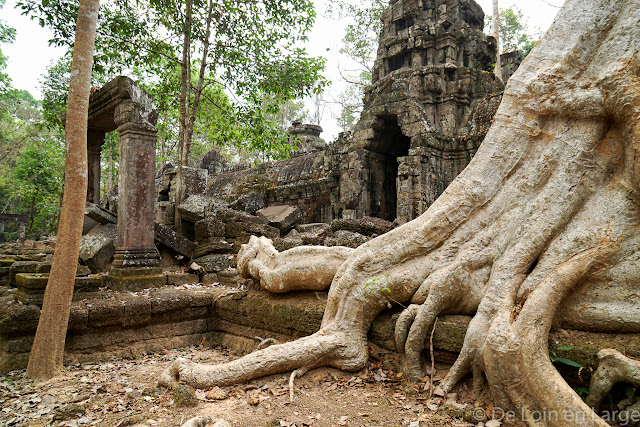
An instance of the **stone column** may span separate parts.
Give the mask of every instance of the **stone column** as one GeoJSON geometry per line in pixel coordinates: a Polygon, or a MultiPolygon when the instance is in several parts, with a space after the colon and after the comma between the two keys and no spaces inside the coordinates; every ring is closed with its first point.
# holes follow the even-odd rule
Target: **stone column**
{"type": "Polygon", "coordinates": [[[124,100],[115,107],[114,119],[120,136],[120,166],[118,187],[119,191],[117,233],[117,241],[114,259],[110,273],[110,284],[112,288],[119,289],[138,290],[151,287],[164,285],[164,277],[159,266],[160,256],[154,244],[154,238],[155,152],[157,130],[154,125],[142,117],[139,106],[131,100],[124,100]]]}
{"type": "Polygon", "coordinates": [[[22,243],[26,240],[26,223],[24,222],[20,222],[18,225],[18,231],[17,236],[19,241],[22,243]]]}
{"type": "Polygon", "coordinates": [[[88,178],[87,201],[96,204],[100,204],[100,187],[101,165],[101,148],[105,139],[105,132],[103,131],[93,129],[89,129],[87,137],[88,161],[88,178]]]}

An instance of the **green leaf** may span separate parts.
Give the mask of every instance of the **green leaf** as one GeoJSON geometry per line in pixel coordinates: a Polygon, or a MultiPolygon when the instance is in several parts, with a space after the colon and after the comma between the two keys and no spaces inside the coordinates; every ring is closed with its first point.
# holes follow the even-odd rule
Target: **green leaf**
{"type": "Polygon", "coordinates": [[[572,360],[564,358],[555,358],[554,362],[557,362],[565,364],[569,366],[575,367],[578,368],[582,368],[584,367],[580,364],[572,360]]]}
{"type": "Polygon", "coordinates": [[[574,347],[557,347],[556,350],[564,351],[568,351],[574,349],[574,347]]]}

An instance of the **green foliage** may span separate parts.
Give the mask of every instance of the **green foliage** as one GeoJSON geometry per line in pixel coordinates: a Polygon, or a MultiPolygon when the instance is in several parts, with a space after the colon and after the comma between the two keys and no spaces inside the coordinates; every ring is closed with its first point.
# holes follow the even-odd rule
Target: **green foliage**
{"type": "Polygon", "coordinates": [[[368,294],[379,292],[389,301],[397,304],[405,308],[407,307],[400,302],[392,298],[389,294],[391,294],[390,283],[386,280],[389,276],[387,275],[370,278],[366,283],[365,281],[365,286],[368,290],[368,294]]]}
{"type": "Polygon", "coordinates": [[[347,83],[347,88],[339,96],[336,101],[343,108],[336,118],[340,127],[345,131],[351,130],[358,118],[363,106],[364,88],[371,83],[371,76],[379,39],[382,29],[381,15],[388,5],[388,1],[378,0],[371,0],[364,2],[360,2],[353,0],[334,0],[329,4],[328,13],[336,17],[349,20],[340,52],[348,56],[353,64],[349,66],[355,69],[341,70],[342,79],[347,83]]]}
{"type": "Polygon", "coordinates": [[[40,104],[27,91],[12,89],[0,97],[0,153],[0,212],[25,213],[29,214],[28,236],[35,237],[43,233],[54,232],[58,215],[64,168],[64,142],[61,134],[44,127],[40,104]]]}
{"type": "MultiPolygon", "coordinates": [[[[193,0],[192,21],[188,51],[190,58],[201,58],[208,41],[209,45],[201,104],[196,113],[194,141],[204,142],[208,135],[224,135],[216,143],[245,143],[249,147],[261,147],[283,140],[282,135],[272,134],[277,128],[262,123],[273,111],[263,112],[261,99],[266,96],[281,100],[279,105],[321,91],[325,81],[319,76],[325,64],[322,59],[309,57],[297,44],[305,39],[316,15],[310,0],[255,1],[227,0],[211,3],[204,0],[193,0]],[[272,133],[270,138],[251,130],[250,126],[272,133]],[[211,34],[207,41],[206,29],[210,18],[211,34]],[[231,120],[232,130],[225,129],[231,120]],[[223,102],[221,94],[228,97],[223,102]]],[[[179,127],[179,101],[185,22],[185,1],[147,0],[108,0],[101,2],[96,47],[94,70],[100,81],[106,81],[118,74],[133,74],[143,86],[155,95],[160,117],[160,138],[165,148],[160,157],[168,159],[178,151],[174,147],[179,127]]],[[[73,18],[77,11],[77,2],[69,0],[20,0],[17,5],[28,15],[53,31],[52,44],[71,47],[73,32],[73,18]]],[[[59,63],[52,67],[45,82],[45,105],[49,121],[54,122],[65,96],[58,86],[68,67],[59,63]]],[[[190,61],[192,67],[187,84],[189,88],[188,105],[193,108],[200,66],[199,61],[190,61]]],[[[274,147],[275,152],[282,152],[284,147],[274,147]]]]}
{"type": "MultiPolygon", "coordinates": [[[[520,9],[516,7],[512,7],[504,10],[500,10],[500,39],[502,52],[509,52],[517,50],[521,53],[524,59],[535,45],[540,36],[538,29],[533,30],[529,28],[528,20],[520,9]]],[[[492,17],[487,15],[487,25],[490,29],[491,25],[492,17]]]]}
{"type": "Polygon", "coordinates": [[[575,347],[557,347],[556,350],[550,350],[550,359],[552,363],[561,363],[570,366],[578,368],[583,368],[583,366],[576,362],[572,360],[565,358],[557,356],[557,351],[568,351],[573,349],[575,347]]]}
{"type": "MultiPolygon", "coordinates": [[[[0,48],[0,94],[6,93],[10,89],[11,85],[11,80],[9,76],[3,71],[6,67],[7,61],[7,57],[3,54],[0,48]]],[[[12,43],[15,39],[15,29],[11,27],[4,21],[0,19],[0,44],[5,43],[12,43]]],[[[0,10],[5,6],[5,0],[0,0],[0,10]]]]}

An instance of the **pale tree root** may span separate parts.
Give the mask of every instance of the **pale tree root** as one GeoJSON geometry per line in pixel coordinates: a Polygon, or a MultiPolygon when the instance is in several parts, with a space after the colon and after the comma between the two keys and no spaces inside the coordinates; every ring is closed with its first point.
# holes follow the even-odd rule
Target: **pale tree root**
{"type": "Polygon", "coordinates": [[[634,360],[613,349],[603,349],[598,352],[599,363],[596,372],[592,375],[590,384],[589,393],[586,403],[591,407],[597,410],[602,400],[609,392],[614,385],[619,382],[627,382],[636,385],[640,385],[640,361],[634,360]]]}
{"type": "Polygon", "coordinates": [[[527,300],[518,316],[514,319],[511,313],[514,302],[501,301],[502,305],[493,311],[481,306],[476,317],[481,319],[480,325],[489,325],[484,334],[476,330],[477,325],[470,324],[464,346],[459,358],[440,385],[448,393],[469,370],[486,380],[497,404],[505,408],[516,408],[518,412],[513,421],[536,425],[564,427],[568,425],[593,426],[608,426],[582,400],[560,375],[550,361],[547,340],[549,331],[558,306],[564,297],[578,283],[601,268],[615,250],[615,244],[602,244],[595,248],[581,252],[560,265],[545,278],[527,300]],[[470,334],[478,334],[485,337],[478,348],[469,348],[468,342],[479,344],[477,340],[467,340],[470,334]],[[492,319],[481,321],[492,311],[492,319]]]}
{"type": "Polygon", "coordinates": [[[321,330],[316,333],[289,343],[274,345],[252,353],[230,362],[216,365],[210,365],[195,363],[183,358],[176,359],[172,365],[163,372],[158,379],[158,386],[173,387],[180,381],[196,388],[203,388],[241,383],[264,376],[296,370],[299,375],[307,370],[320,366],[333,366],[340,369],[349,370],[356,370],[361,369],[365,366],[367,358],[367,350],[363,340],[355,338],[345,332],[321,330]]]}
{"type": "Polygon", "coordinates": [[[251,236],[248,243],[242,245],[238,255],[238,271],[243,278],[253,277],[259,280],[262,288],[275,293],[281,293],[293,290],[324,290],[328,289],[337,271],[354,249],[340,246],[329,247],[319,246],[307,246],[297,247],[281,252],[275,249],[271,240],[263,236],[261,237],[251,236]]]}

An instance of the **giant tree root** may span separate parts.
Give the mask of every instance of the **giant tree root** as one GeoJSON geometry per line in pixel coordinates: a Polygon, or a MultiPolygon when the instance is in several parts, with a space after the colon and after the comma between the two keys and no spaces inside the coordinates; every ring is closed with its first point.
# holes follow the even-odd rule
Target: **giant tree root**
{"type": "Polygon", "coordinates": [[[352,252],[352,248],[337,246],[333,247],[315,246],[296,247],[282,252],[276,250],[271,240],[265,237],[251,236],[248,244],[243,244],[238,254],[238,270],[241,276],[246,278],[251,277],[258,279],[263,288],[275,293],[281,293],[293,290],[323,290],[328,289],[338,269],[352,252]]]}
{"type": "Polygon", "coordinates": [[[614,385],[619,382],[627,382],[636,385],[640,385],[640,361],[634,360],[627,357],[618,351],[613,349],[603,349],[598,354],[599,363],[596,371],[592,376],[589,390],[589,394],[586,403],[593,408],[597,409],[603,399],[609,392],[614,385]]]}
{"type": "MultiPolygon", "coordinates": [[[[606,425],[563,380],[548,359],[548,333],[565,297],[576,295],[636,295],[640,280],[640,132],[640,0],[568,0],[549,30],[511,78],[493,124],[472,162],[422,216],[345,254],[343,261],[332,252],[317,248],[298,248],[280,253],[272,251],[265,240],[253,239],[238,258],[240,272],[259,278],[265,287],[280,291],[332,282],[321,328],[318,333],[290,343],[272,346],[223,365],[207,366],[179,360],[161,378],[166,385],[179,379],[197,387],[237,383],[268,374],[327,365],[345,369],[361,369],[367,361],[366,334],[374,318],[393,301],[409,306],[400,317],[395,334],[398,350],[405,352],[405,367],[408,377],[423,376],[421,354],[435,317],[441,314],[473,314],[460,355],[441,385],[448,392],[468,373],[472,373],[476,391],[488,386],[503,409],[515,409],[513,422],[564,427],[606,425]]],[[[632,331],[616,313],[588,313],[579,320],[598,331],[632,331]]],[[[615,307],[634,303],[634,298],[617,297],[615,307]]]]}

